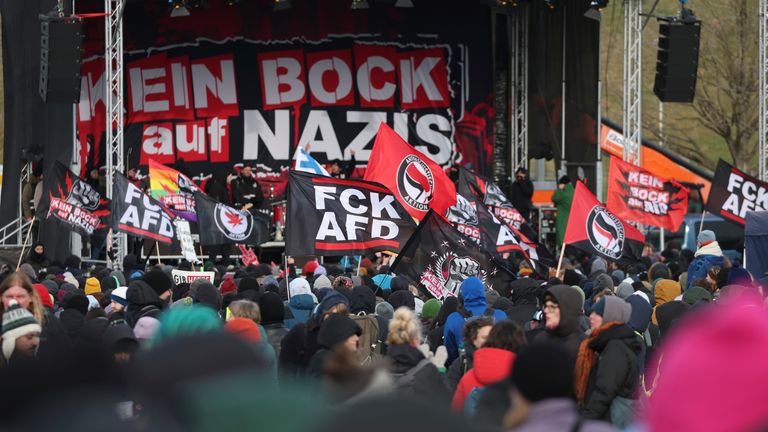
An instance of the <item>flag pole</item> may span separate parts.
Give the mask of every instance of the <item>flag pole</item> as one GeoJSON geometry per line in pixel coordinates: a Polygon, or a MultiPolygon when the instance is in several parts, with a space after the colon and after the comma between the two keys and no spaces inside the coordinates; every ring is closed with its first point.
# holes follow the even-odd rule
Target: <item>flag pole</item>
{"type": "Polygon", "coordinates": [[[289,286],[289,270],[288,259],[288,255],[286,254],[284,258],[285,272],[286,289],[287,295],[288,300],[290,301],[291,297],[289,286]]]}
{"type": "Polygon", "coordinates": [[[360,270],[361,266],[362,256],[358,256],[357,273],[358,278],[360,275],[360,270]]]}
{"type": "Polygon", "coordinates": [[[16,270],[17,271],[19,271],[22,259],[23,259],[24,253],[25,250],[31,234],[32,229],[36,219],[36,215],[35,217],[34,215],[30,222],[29,228],[24,242],[22,246],[22,248],[17,265],[16,270]]]}
{"type": "Polygon", "coordinates": [[[566,244],[562,244],[561,247],[560,255],[556,272],[555,277],[559,277],[559,276],[561,269],[564,256],[564,252],[566,247],[566,244]]]}
{"type": "Polygon", "coordinates": [[[703,210],[700,222],[699,232],[697,233],[699,234],[701,233],[703,229],[704,219],[707,212],[706,210],[703,210]]]}
{"type": "Polygon", "coordinates": [[[155,242],[156,247],[157,257],[157,264],[161,264],[160,254],[159,245],[158,241],[155,242]]]}
{"type": "Polygon", "coordinates": [[[202,244],[199,244],[200,258],[200,260],[204,262],[203,251],[202,244]]]}

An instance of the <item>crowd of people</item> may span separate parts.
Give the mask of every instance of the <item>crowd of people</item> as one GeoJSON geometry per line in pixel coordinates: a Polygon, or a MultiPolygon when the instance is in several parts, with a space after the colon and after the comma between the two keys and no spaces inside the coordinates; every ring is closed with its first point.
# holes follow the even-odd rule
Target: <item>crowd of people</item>
{"type": "Polygon", "coordinates": [[[86,267],[74,256],[61,263],[47,260],[42,244],[35,245],[18,271],[3,273],[0,288],[2,325],[0,381],[3,385],[0,421],[11,430],[91,429],[140,430],[337,430],[343,426],[374,430],[502,430],[529,431],[690,430],[757,431],[768,427],[768,410],[764,409],[768,378],[762,361],[768,360],[768,315],[765,305],[765,283],[722,254],[712,230],[700,233],[697,251],[669,249],[657,254],[648,246],[641,262],[626,266],[587,256],[568,256],[562,273],[543,276],[521,261],[516,281],[492,291],[475,276],[462,281],[459,298],[432,299],[406,279],[390,273],[385,257],[364,257],[358,266],[344,268],[315,261],[285,269],[265,264],[246,266],[204,264],[216,277],[174,284],[171,271],[189,266],[141,263],[135,256],[127,255],[120,269],[86,267]]]}

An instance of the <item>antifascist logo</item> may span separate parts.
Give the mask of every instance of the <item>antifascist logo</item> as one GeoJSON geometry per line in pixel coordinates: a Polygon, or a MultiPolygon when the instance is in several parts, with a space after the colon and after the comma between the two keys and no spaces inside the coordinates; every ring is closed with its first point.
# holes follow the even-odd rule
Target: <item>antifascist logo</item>
{"type": "Polygon", "coordinates": [[[474,204],[465,198],[461,194],[457,194],[457,200],[455,205],[447,209],[446,214],[446,218],[450,221],[454,223],[473,226],[478,226],[478,221],[477,212],[474,204]]]}
{"type": "MultiPolygon", "coordinates": [[[[99,193],[90,185],[83,181],[78,179],[73,182],[70,192],[66,199],[66,202],[74,205],[81,206],[89,211],[93,211],[98,207],[101,197],[99,193]]],[[[69,174],[67,174],[67,180],[69,180],[69,174]]]]}
{"type": "Polygon", "coordinates": [[[216,225],[220,232],[228,238],[234,241],[239,242],[244,240],[250,237],[253,226],[253,221],[251,215],[246,212],[234,209],[221,204],[217,204],[214,211],[214,217],[216,225]]]}
{"type": "Polygon", "coordinates": [[[398,169],[397,178],[397,182],[398,192],[408,206],[420,211],[427,211],[432,198],[435,184],[433,176],[429,166],[418,157],[414,155],[409,155],[403,159],[398,169]]]}
{"type": "Polygon", "coordinates": [[[614,215],[601,206],[595,206],[591,209],[587,218],[586,229],[588,239],[593,248],[603,255],[616,260],[621,257],[625,238],[625,234],[623,226],[620,220],[614,215]]]}

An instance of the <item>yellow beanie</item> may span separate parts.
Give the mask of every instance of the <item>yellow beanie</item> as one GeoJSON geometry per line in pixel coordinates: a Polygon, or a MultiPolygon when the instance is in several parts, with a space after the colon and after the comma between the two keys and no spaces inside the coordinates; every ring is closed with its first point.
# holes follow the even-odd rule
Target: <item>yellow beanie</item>
{"type": "Polygon", "coordinates": [[[98,279],[94,277],[89,277],[91,278],[86,279],[85,287],[84,291],[86,295],[91,295],[97,293],[102,293],[100,283],[98,279]]]}

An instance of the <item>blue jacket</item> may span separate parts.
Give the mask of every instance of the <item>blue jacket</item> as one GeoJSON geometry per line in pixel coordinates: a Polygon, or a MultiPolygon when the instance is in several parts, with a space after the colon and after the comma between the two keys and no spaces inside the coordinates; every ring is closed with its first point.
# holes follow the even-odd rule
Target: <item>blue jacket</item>
{"type": "Polygon", "coordinates": [[[710,268],[714,266],[723,267],[723,257],[715,255],[703,254],[695,258],[688,267],[688,273],[685,288],[684,286],[683,291],[687,290],[695,280],[706,277],[710,268]]]}
{"type": "Polygon", "coordinates": [[[297,324],[306,322],[315,306],[314,301],[312,296],[308,294],[301,294],[292,297],[288,303],[288,307],[293,314],[293,318],[284,320],[285,326],[289,329],[297,324]]]}
{"type": "MultiPolygon", "coordinates": [[[[460,291],[464,304],[464,309],[472,316],[480,316],[484,314],[488,308],[483,283],[477,277],[472,277],[467,279],[462,283],[460,291]]],[[[448,317],[444,329],[444,342],[448,355],[446,363],[447,368],[458,356],[459,348],[463,346],[462,334],[463,328],[466,318],[459,312],[453,312],[448,317]]],[[[502,311],[497,309],[493,309],[492,314],[494,320],[499,320],[506,319],[507,315],[502,311]]]]}

